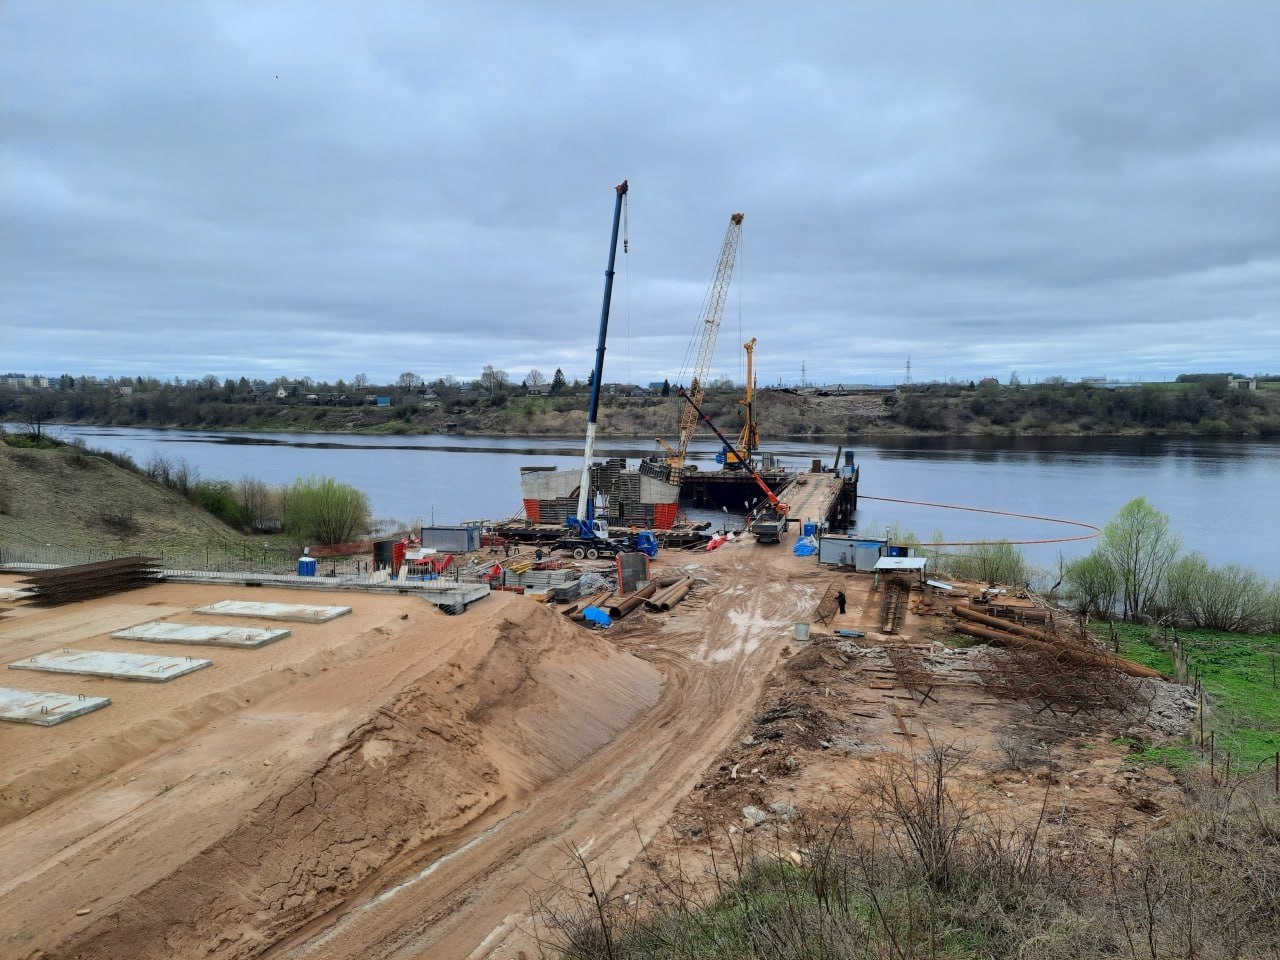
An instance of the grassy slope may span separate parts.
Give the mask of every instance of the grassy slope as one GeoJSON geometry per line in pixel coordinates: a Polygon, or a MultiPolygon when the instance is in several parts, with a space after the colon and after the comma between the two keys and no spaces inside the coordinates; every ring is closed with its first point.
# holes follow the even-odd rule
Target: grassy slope
{"type": "MultiPolygon", "coordinates": [[[[1280,690],[1272,683],[1273,656],[1280,663],[1280,635],[1246,635],[1207,630],[1178,631],[1192,669],[1199,672],[1204,688],[1212,701],[1211,726],[1216,732],[1216,744],[1220,750],[1228,750],[1248,766],[1271,759],[1280,749],[1280,690]]],[[[1149,640],[1147,627],[1123,625],[1118,628],[1121,635],[1121,655],[1172,673],[1173,661],[1169,652],[1149,640]]]]}
{"type": "Polygon", "coordinates": [[[262,548],[262,537],[245,538],[174,492],[102,458],[71,447],[48,449],[15,449],[0,443],[0,545],[16,548],[42,548],[89,553],[135,552],[175,557],[203,557],[210,548],[227,554],[262,548]]]}

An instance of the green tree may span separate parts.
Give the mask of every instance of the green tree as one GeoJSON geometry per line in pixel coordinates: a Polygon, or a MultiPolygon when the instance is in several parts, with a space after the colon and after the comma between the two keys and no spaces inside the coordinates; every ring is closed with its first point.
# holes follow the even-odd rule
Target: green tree
{"type": "Polygon", "coordinates": [[[566,379],[562,369],[558,367],[554,373],[550,389],[550,392],[557,395],[564,391],[567,385],[566,379]]]}
{"type": "Polygon", "coordinates": [[[300,542],[325,545],[347,542],[369,530],[371,512],[368,498],[362,491],[327,477],[314,477],[297,481],[286,490],[284,505],[284,530],[300,542]]]}
{"type": "Polygon", "coordinates": [[[1134,621],[1146,613],[1161,588],[1168,568],[1180,549],[1180,540],[1170,529],[1169,517],[1153,507],[1142,496],[1128,502],[1103,529],[1099,549],[1114,568],[1120,580],[1123,618],[1134,621]]]}

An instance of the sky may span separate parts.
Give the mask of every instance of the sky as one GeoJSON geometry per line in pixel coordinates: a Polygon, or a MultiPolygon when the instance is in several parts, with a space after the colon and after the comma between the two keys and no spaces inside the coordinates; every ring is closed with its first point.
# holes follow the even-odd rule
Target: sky
{"type": "Polygon", "coordinates": [[[746,214],[710,376],[743,380],[743,341],[754,336],[758,383],[890,383],[911,380],[1104,376],[1156,380],[1191,372],[1280,373],[1280,5],[1274,2],[854,3],[392,3],[6,0],[0,7],[0,372],[117,376],[394,380],[400,373],[475,379],[488,364],[522,381],[531,369],[585,379],[593,364],[616,183],[629,179],[625,255],[619,252],[604,380],[687,382],[729,215],[746,214]]]}

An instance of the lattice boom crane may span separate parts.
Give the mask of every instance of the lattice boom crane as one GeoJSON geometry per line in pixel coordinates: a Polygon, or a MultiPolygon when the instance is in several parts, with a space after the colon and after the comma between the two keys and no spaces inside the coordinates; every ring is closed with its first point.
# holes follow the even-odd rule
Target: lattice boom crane
{"type": "Polygon", "coordinates": [[[672,467],[682,471],[689,444],[696,430],[699,418],[695,408],[705,397],[705,382],[708,375],[720,324],[723,316],[730,281],[734,268],[744,214],[739,212],[732,214],[725,236],[714,279],[701,320],[702,330],[698,353],[688,391],[689,397],[694,401],[693,405],[686,405],[682,412],[679,441],[668,460],[672,467]]]}

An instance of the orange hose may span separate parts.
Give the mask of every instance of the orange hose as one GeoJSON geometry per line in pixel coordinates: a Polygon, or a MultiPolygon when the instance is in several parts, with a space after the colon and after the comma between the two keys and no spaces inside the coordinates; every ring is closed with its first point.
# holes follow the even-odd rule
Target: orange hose
{"type": "Polygon", "coordinates": [[[871,496],[859,494],[859,499],[864,499],[981,513],[1047,522],[1078,527],[1092,532],[1073,536],[1044,539],[948,542],[936,542],[922,543],[921,546],[979,546],[994,545],[1004,542],[1014,545],[1030,545],[1081,541],[1095,538],[1102,532],[1099,527],[1085,522],[985,508],[897,498],[871,496]]]}

